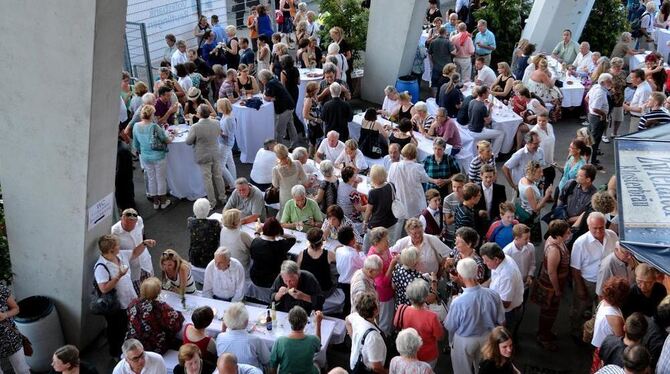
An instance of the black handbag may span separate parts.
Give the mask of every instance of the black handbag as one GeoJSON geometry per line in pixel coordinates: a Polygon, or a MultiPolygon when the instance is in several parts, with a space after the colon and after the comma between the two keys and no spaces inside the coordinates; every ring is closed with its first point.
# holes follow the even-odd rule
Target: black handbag
{"type": "Polygon", "coordinates": [[[374,159],[379,159],[385,156],[388,152],[388,146],[386,143],[386,141],[380,133],[370,127],[361,128],[359,148],[364,155],[369,158],[374,159]]]}
{"type": "Polygon", "coordinates": [[[279,195],[279,188],[274,186],[269,186],[271,187],[267,188],[264,194],[264,199],[266,204],[274,204],[279,203],[280,198],[279,195]]]}
{"type": "MultiPolygon", "coordinates": [[[[89,307],[91,313],[98,315],[109,315],[115,313],[122,308],[118,299],[117,290],[113,289],[106,293],[103,294],[94,278],[93,283],[94,289],[89,307]]],[[[99,263],[94,267],[94,271],[99,266],[103,266],[108,273],[111,281],[111,274],[105,264],[99,263]]]]}
{"type": "Polygon", "coordinates": [[[368,334],[374,330],[373,328],[369,328],[364,334],[361,341],[360,349],[358,358],[356,363],[352,371],[352,374],[356,374],[373,373],[373,371],[367,368],[364,363],[363,360],[362,352],[365,341],[366,338],[368,334]]]}

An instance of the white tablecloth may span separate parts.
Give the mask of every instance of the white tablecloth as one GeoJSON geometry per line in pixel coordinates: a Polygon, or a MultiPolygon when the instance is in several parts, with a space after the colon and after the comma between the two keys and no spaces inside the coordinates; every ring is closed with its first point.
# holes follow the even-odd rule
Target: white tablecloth
{"type": "Polygon", "coordinates": [[[561,107],[577,107],[581,106],[585,88],[582,84],[580,80],[574,77],[568,77],[567,79],[562,71],[562,65],[555,59],[551,56],[547,56],[550,71],[552,72],[552,77],[563,81],[563,87],[560,89],[563,96],[561,107]]]}
{"type": "Polygon", "coordinates": [[[240,161],[244,163],[253,163],[256,153],[263,146],[263,142],[269,138],[274,138],[274,103],[265,101],[259,110],[242,106],[238,103],[233,104],[233,113],[237,121],[236,141],[241,152],[240,157],[240,161]]]}
{"type": "Polygon", "coordinates": [[[323,78],[323,69],[316,69],[300,68],[300,80],[299,93],[298,100],[296,104],[296,113],[299,119],[307,126],[304,120],[303,111],[305,94],[306,92],[306,85],[311,81],[315,81],[320,82],[323,78]],[[307,74],[317,74],[320,76],[312,77],[308,76],[307,74]]]}
{"type": "Polygon", "coordinates": [[[670,40],[670,30],[656,28],[657,46],[657,53],[658,51],[666,62],[668,60],[668,56],[670,52],[670,48],[667,44],[670,40]]]}
{"type": "MultiPolygon", "coordinates": [[[[431,81],[431,74],[432,66],[430,62],[430,60],[428,56],[427,55],[424,59],[424,72],[422,76],[422,80],[429,82],[431,81]]],[[[425,47],[425,41],[427,40],[428,36],[429,30],[423,30],[419,40],[419,46],[424,45],[425,47]]]]}
{"type": "Polygon", "coordinates": [[[649,51],[644,52],[646,53],[640,54],[636,54],[632,56],[629,56],[629,67],[630,71],[636,70],[636,69],[645,67],[645,59],[648,54],[652,52],[649,51]]]}
{"type": "MultiPolygon", "coordinates": [[[[215,309],[215,317],[211,324],[205,329],[208,336],[215,337],[222,331],[222,321],[225,311],[230,307],[231,303],[224,301],[207,298],[195,295],[186,295],[186,310],[182,304],[178,294],[167,291],[161,291],[160,299],[176,310],[182,312],[185,320],[184,325],[191,322],[192,311],[198,307],[209,306],[215,309]]],[[[291,330],[287,318],[287,313],[277,311],[277,326],[268,332],[264,325],[256,325],[259,320],[259,316],[267,314],[267,309],[247,304],[246,308],[248,312],[250,321],[247,330],[261,339],[270,351],[276,339],[287,335],[291,330]]],[[[345,329],[343,320],[327,317],[321,323],[321,349],[315,356],[315,362],[321,367],[326,368],[326,351],[329,344],[340,344],[344,339],[345,329]]],[[[310,322],[305,329],[306,334],[315,334],[314,325],[310,322]]],[[[180,331],[179,337],[183,336],[180,331]]]]}
{"type": "MultiPolygon", "coordinates": [[[[182,197],[192,201],[198,198],[206,196],[206,193],[202,176],[200,169],[195,161],[194,147],[185,143],[188,132],[189,126],[185,124],[176,126],[178,132],[173,141],[168,146],[169,151],[167,154],[167,175],[168,189],[171,195],[181,199],[182,197]]],[[[173,125],[169,128],[176,128],[173,125]]]]}
{"type": "MultiPolygon", "coordinates": [[[[476,144],[474,143],[474,139],[467,129],[467,127],[459,124],[459,133],[461,140],[461,150],[455,157],[466,173],[468,169],[471,160],[473,159],[476,152],[476,144]]],[[[428,98],[426,102],[429,114],[435,116],[437,112],[438,106],[434,98],[428,98]]],[[[458,125],[457,119],[453,118],[453,119],[458,125]]]]}

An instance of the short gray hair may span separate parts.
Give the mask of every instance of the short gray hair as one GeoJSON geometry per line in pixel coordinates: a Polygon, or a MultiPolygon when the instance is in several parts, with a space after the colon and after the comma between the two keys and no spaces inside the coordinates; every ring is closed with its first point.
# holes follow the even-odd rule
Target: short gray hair
{"type": "Polygon", "coordinates": [[[236,186],[239,185],[249,184],[249,182],[246,178],[242,177],[241,177],[237,179],[236,178],[235,184],[236,186]]]}
{"type": "Polygon", "coordinates": [[[122,351],[125,357],[126,356],[128,352],[135,351],[140,349],[144,349],[143,345],[139,340],[132,338],[130,338],[125,341],[122,346],[122,351]]]}
{"type": "Polygon", "coordinates": [[[335,131],[336,130],[333,130],[329,131],[326,135],[326,137],[328,137],[332,135],[333,136],[337,136],[335,137],[339,140],[340,135],[339,132],[335,131]]]}
{"type": "Polygon", "coordinates": [[[323,66],[323,72],[324,74],[328,73],[332,73],[337,74],[337,67],[335,64],[329,63],[324,63],[323,66]]]}
{"type": "Polygon", "coordinates": [[[308,152],[306,148],[304,147],[299,147],[295,148],[292,154],[294,159],[297,160],[305,156],[308,156],[308,152]]]}
{"type": "Polygon", "coordinates": [[[331,97],[339,97],[341,94],[342,89],[340,84],[336,82],[334,82],[329,86],[329,90],[331,95],[331,97]]]}
{"type": "Polygon", "coordinates": [[[420,278],[416,278],[406,287],[405,294],[406,298],[413,304],[418,305],[423,304],[430,291],[428,284],[425,280],[420,278]]]}
{"type": "Polygon", "coordinates": [[[428,111],[428,109],[426,103],[422,101],[419,101],[414,104],[414,109],[417,111],[419,111],[427,113],[428,111]]]}
{"type": "Polygon", "coordinates": [[[152,104],[156,101],[155,96],[153,93],[145,93],[142,97],[141,99],[143,104],[147,105],[148,104],[152,104]]]}
{"type": "Polygon", "coordinates": [[[302,307],[298,306],[294,306],[288,313],[288,320],[292,330],[295,331],[299,331],[303,330],[307,323],[308,317],[306,311],[302,307]]]}
{"type": "Polygon", "coordinates": [[[388,237],[389,234],[387,229],[382,226],[381,226],[371,229],[368,234],[371,245],[375,245],[381,241],[384,237],[388,237]]]}
{"type": "Polygon", "coordinates": [[[297,263],[291,260],[286,260],[282,262],[280,270],[280,274],[296,274],[296,275],[300,273],[300,269],[297,263]]]}
{"type": "Polygon", "coordinates": [[[436,147],[436,146],[439,147],[444,150],[446,147],[446,141],[441,137],[437,137],[433,142],[433,146],[436,147]]]}
{"type": "Polygon", "coordinates": [[[394,93],[398,93],[397,89],[393,86],[389,85],[385,87],[384,91],[385,95],[393,94],[394,93]]]}
{"type": "Polygon", "coordinates": [[[258,73],[258,77],[261,81],[265,83],[272,79],[273,75],[268,69],[263,69],[258,73]]]}
{"type": "Polygon", "coordinates": [[[478,20],[477,24],[480,25],[480,24],[486,26],[487,26],[487,21],[483,19],[479,19],[481,20],[478,20]]]}
{"type": "Polygon", "coordinates": [[[418,351],[423,343],[422,339],[418,333],[415,329],[410,327],[403,330],[399,332],[397,337],[395,341],[398,352],[401,356],[413,358],[416,357],[418,351]]]}
{"type": "Polygon", "coordinates": [[[603,221],[606,222],[606,218],[603,213],[596,211],[589,213],[587,220],[587,225],[591,225],[590,224],[593,220],[598,219],[603,221]]]}
{"type": "Polygon", "coordinates": [[[364,269],[371,270],[381,270],[383,266],[383,262],[379,256],[375,254],[368,256],[364,261],[364,269]]]}
{"type": "Polygon", "coordinates": [[[204,104],[200,104],[197,109],[197,113],[200,118],[203,119],[209,118],[211,111],[208,105],[204,104]]]}
{"type": "Polygon", "coordinates": [[[334,166],[331,160],[324,160],[320,163],[319,168],[324,177],[329,177],[333,175],[334,170],[334,166]]]}
{"type": "Polygon", "coordinates": [[[231,253],[229,249],[225,247],[221,246],[217,248],[217,249],[214,253],[214,257],[220,256],[224,256],[226,259],[230,259],[231,257],[231,253]]]}
{"type": "Polygon", "coordinates": [[[224,321],[227,327],[233,330],[242,330],[246,328],[249,320],[249,315],[245,305],[240,302],[236,302],[231,304],[224,314],[224,321]]]}
{"type": "Polygon", "coordinates": [[[613,78],[611,74],[607,73],[602,73],[598,78],[598,84],[601,84],[606,81],[612,81],[613,78]]]}
{"type": "Polygon", "coordinates": [[[400,254],[400,260],[401,264],[407,267],[415,267],[419,260],[419,252],[417,248],[413,246],[411,246],[402,250],[400,254]]]}
{"type": "Polygon", "coordinates": [[[474,259],[470,258],[464,258],[459,260],[457,264],[457,272],[463,279],[476,280],[478,271],[477,265],[474,259]]]}
{"type": "Polygon", "coordinates": [[[340,49],[339,45],[337,43],[333,42],[328,45],[327,50],[328,54],[335,54],[339,53],[340,49]]]}
{"type": "Polygon", "coordinates": [[[195,217],[199,219],[206,218],[208,213],[209,213],[211,207],[209,201],[205,198],[199,198],[194,202],[193,206],[193,210],[195,217]]]}
{"type": "Polygon", "coordinates": [[[306,196],[306,191],[304,186],[299,184],[294,186],[291,189],[291,196],[295,197],[298,196],[306,196]]]}

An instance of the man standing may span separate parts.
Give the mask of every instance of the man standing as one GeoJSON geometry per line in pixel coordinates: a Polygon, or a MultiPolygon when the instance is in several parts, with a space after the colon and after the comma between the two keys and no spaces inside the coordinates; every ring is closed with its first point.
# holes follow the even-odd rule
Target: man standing
{"type": "Polygon", "coordinates": [[[600,265],[596,286],[596,294],[602,298],[602,287],[605,281],[611,277],[618,276],[629,280],[629,284],[633,284],[635,279],[635,275],[633,267],[634,262],[632,256],[627,249],[623,248],[617,240],[614,252],[604,257],[600,265]]]}
{"type": "Polygon", "coordinates": [[[562,41],[560,41],[552,51],[552,56],[558,61],[569,65],[573,63],[579,51],[579,45],[576,41],[572,40],[572,32],[568,29],[564,29],[562,35],[562,41]]]}
{"type": "Polygon", "coordinates": [[[384,156],[383,160],[383,164],[384,168],[387,172],[389,171],[392,164],[400,161],[400,149],[399,144],[395,143],[390,143],[388,149],[388,155],[384,156]]]}
{"type": "Polygon", "coordinates": [[[200,120],[192,126],[185,142],[189,145],[194,145],[196,162],[201,170],[205,188],[211,208],[217,207],[217,198],[222,203],[226,202],[225,185],[222,175],[222,166],[220,160],[220,153],[218,140],[221,134],[221,130],[219,124],[216,120],[208,118],[211,114],[209,106],[205,104],[200,104],[197,109],[197,114],[200,120]]]}
{"type": "Polygon", "coordinates": [[[275,140],[279,143],[281,143],[288,130],[290,144],[289,148],[295,147],[298,140],[297,132],[293,122],[293,112],[295,108],[295,103],[287,89],[273,75],[269,70],[263,69],[258,74],[259,79],[265,87],[264,97],[266,101],[274,101],[275,119],[275,140]]]}
{"type": "Polygon", "coordinates": [[[189,61],[186,53],[187,49],[186,43],[183,39],[176,42],[177,51],[175,50],[171,57],[170,63],[172,70],[173,75],[176,75],[176,65],[185,63],[189,61]]]}
{"type": "Polygon", "coordinates": [[[631,82],[636,88],[632,100],[629,102],[624,102],[623,106],[624,110],[630,112],[629,125],[629,132],[633,132],[637,131],[639,122],[645,108],[645,105],[649,98],[652,91],[650,85],[646,80],[644,71],[642,69],[638,69],[631,72],[631,82]]]}
{"type": "Polygon", "coordinates": [[[470,82],[472,77],[472,66],[471,59],[475,51],[474,44],[471,35],[468,33],[466,24],[462,22],[457,25],[457,33],[450,38],[451,42],[455,49],[453,61],[457,66],[462,79],[465,83],[470,82]]]}
{"type": "Polygon", "coordinates": [[[542,164],[544,163],[544,153],[540,146],[541,141],[538,133],[534,132],[528,132],[525,136],[526,145],[514,153],[510,158],[503,166],[503,173],[510,187],[511,187],[518,192],[518,184],[520,180],[525,174],[526,165],[532,160],[536,160],[542,164]]]}
{"type": "Polygon", "coordinates": [[[227,301],[237,302],[243,300],[245,293],[245,270],[242,264],[236,259],[231,257],[230,250],[224,247],[219,247],[214,254],[214,258],[207,266],[205,270],[204,281],[202,292],[203,297],[207,297],[227,301]]]}
{"type": "Polygon", "coordinates": [[[583,212],[591,207],[591,197],[597,192],[597,188],[593,184],[597,171],[593,165],[587,164],[581,167],[577,174],[576,179],[569,182],[561,192],[557,206],[565,206],[567,217],[568,224],[574,224],[583,212]]]}
{"type": "Polygon", "coordinates": [[[335,161],[345,148],[345,144],[339,140],[340,136],[338,132],[333,130],[328,132],[325,139],[322,140],[316,152],[315,161],[319,163],[324,160],[329,160],[334,163],[335,161]]]}
{"type": "Polygon", "coordinates": [[[445,323],[445,327],[449,333],[449,339],[452,345],[451,354],[453,373],[476,373],[481,356],[481,348],[485,344],[492,329],[504,323],[505,319],[504,307],[500,297],[496,291],[480,286],[477,280],[478,266],[472,258],[464,258],[459,261],[456,266],[458,274],[464,285],[463,293],[453,300],[445,323]]]}
{"type": "Polygon", "coordinates": [[[249,183],[246,178],[238,178],[235,182],[235,189],[232,193],[225,206],[223,211],[234,208],[241,211],[241,224],[245,224],[254,222],[258,219],[265,221],[265,207],[264,196],[259,188],[249,183]]]}
{"type": "Polygon", "coordinates": [[[148,249],[155,247],[156,241],[152,239],[144,239],[144,227],[142,218],[134,208],[124,209],[121,215],[121,219],[111,227],[111,234],[116,235],[119,239],[120,249],[124,251],[133,251],[142,247],[144,248],[139,257],[139,261],[140,269],[132,269],[131,274],[131,278],[136,291],[139,295],[139,289],[142,281],[154,275],[152,259],[148,249]]]}
{"type": "MultiPolygon", "coordinates": [[[[434,154],[425,158],[423,162],[424,169],[430,178],[448,180],[451,176],[460,172],[460,168],[453,157],[445,153],[446,141],[441,138],[436,138],[433,143],[433,148],[434,154]]],[[[447,183],[441,187],[429,182],[423,183],[423,184],[425,191],[432,188],[436,189],[440,192],[440,196],[445,197],[448,195],[447,183]]]]}
{"type": "Polygon", "coordinates": [[[506,194],[504,185],[495,183],[496,177],[496,171],[493,166],[486,164],[480,168],[481,181],[478,185],[482,192],[482,197],[475,206],[477,229],[478,232],[483,233],[487,232],[492,222],[500,216],[500,204],[506,201],[506,194]]]}
{"type": "MultiPolygon", "coordinates": [[[[478,186],[473,183],[467,183],[463,188],[463,200],[455,211],[454,229],[457,230],[461,227],[468,227],[475,228],[475,213],[474,208],[481,198],[481,192],[478,186]]],[[[478,232],[481,238],[483,237],[482,233],[478,232]]]]}
{"type": "Polygon", "coordinates": [[[478,56],[475,61],[475,66],[477,73],[476,77],[475,82],[478,86],[485,86],[489,88],[494,84],[496,80],[496,76],[494,71],[487,65],[484,57],[478,56]]]}
{"type": "Polygon", "coordinates": [[[491,56],[492,52],[496,49],[496,42],[495,35],[491,31],[487,29],[487,21],[483,20],[478,20],[477,27],[478,31],[476,35],[474,40],[475,48],[475,53],[476,57],[483,57],[486,65],[490,65],[491,61],[491,56]]]}
{"type": "MultiPolygon", "coordinates": [[[[487,102],[489,91],[489,87],[485,86],[481,86],[476,88],[476,99],[469,102],[468,115],[469,118],[468,127],[469,132],[476,141],[484,139],[491,141],[494,158],[497,158],[501,150],[505,134],[501,131],[490,128],[492,122],[491,111],[493,103],[487,102]]],[[[478,64],[484,64],[478,60],[478,64]]]]}
{"type": "MultiPolygon", "coordinates": [[[[323,64],[323,69],[324,79],[320,82],[319,87],[320,92],[317,99],[321,105],[326,105],[324,104],[332,98],[330,93],[329,86],[334,83],[338,83],[341,88],[341,94],[345,100],[351,100],[351,94],[347,87],[346,83],[340,79],[336,79],[338,69],[336,65],[328,62],[323,64]]],[[[345,140],[349,140],[346,137],[345,140]]]]}
{"type": "Polygon", "coordinates": [[[455,237],[455,233],[456,229],[454,224],[455,222],[455,214],[459,206],[463,200],[463,189],[467,179],[465,175],[460,173],[451,177],[452,193],[444,198],[442,208],[443,206],[444,221],[447,225],[447,241],[444,243],[453,248],[455,237]]]}
{"type": "Polygon", "coordinates": [[[240,64],[244,64],[247,65],[248,73],[253,76],[255,73],[255,54],[253,50],[249,46],[249,42],[247,38],[243,37],[244,38],[240,38],[239,45],[240,64]]]}
{"type": "Polygon", "coordinates": [[[163,61],[170,62],[172,57],[172,56],[176,50],[177,49],[175,45],[176,41],[176,37],[172,34],[166,34],[165,37],[166,46],[164,50],[163,61]]]}
{"type": "Polygon", "coordinates": [[[523,302],[524,286],[524,282],[517,265],[511,257],[507,257],[498,244],[490,242],[482,245],[480,249],[480,254],[485,264],[491,271],[491,279],[489,288],[495,291],[500,295],[505,311],[506,327],[511,331],[515,331],[521,316],[521,306],[523,302]]]}
{"type": "Polygon", "coordinates": [[[591,162],[598,170],[602,170],[603,168],[597,159],[600,144],[602,140],[602,136],[607,128],[607,116],[609,109],[609,104],[607,99],[608,91],[612,84],[612,76],[608,73],[602,73],[598,79],[598,84],[592,86],[587,95],[587,99],[589,110],[588,114],[589,130],[594,140],[592,151],[591,162]]]}
{"type": "Polygon", "coordinates": [[[431,77],[431,87],[434,97],[439,88],[443,67],[447,64],[452,62],[452,56],[455,52],[454,47],[447,36],[447,32],[444,28],[440,28],[438,37],[431,42],[428,49],[429,58],[432,66],[431,77]]]}
{"type": "Polygon", "coordinates": [[[574,292],[572,306],[570,313],[571,326],[573,336],[581,341],[582,333],[582,327],[585,321],[591,318],[594,300],[596,300],[596,284],[601,261],[605,256],[614,251],[618,236],[612,231],[605,228],[606,218],[602,213],[592,212],[587,219],[589,231],[578,238],[573,245],[570,262],[573,278],[574,292]]]}
{"type": "Polygon", "coordinates": [[[215,44],[222,43],[226,44],[228,41],[227,35],[224,29],[219,23],[219,19],[218,15],[212,15],[210,19],[211,19],[211,30],[215,36],[215,44]]]}
{"type": "Polygon", "coordinates": [[[342,89],[339,83],[335,82],[329,86],[330,95],[332,99],[327,102],[323,105],[322,113],[321,117],[325,124],[325,132],[336,131],[345,139],[349,139],[349,130],[348,128],[349,122],[353,120],[353,111],[350,104],[340,98],[342,89]]]}

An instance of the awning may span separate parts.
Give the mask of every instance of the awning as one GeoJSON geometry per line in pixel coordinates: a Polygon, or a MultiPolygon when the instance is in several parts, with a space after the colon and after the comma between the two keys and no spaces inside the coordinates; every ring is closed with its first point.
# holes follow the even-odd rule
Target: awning
{"type": "Polygon", "coordinates": [[[646,263],[660,271],[666,274],[670,274],[670,247],[666,246],[657,246],[640,243],[622,241],[620,244],[631,252],[638,260],[638,261],[646,263]]]}

